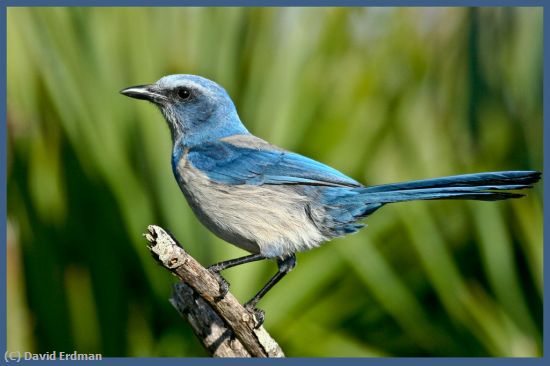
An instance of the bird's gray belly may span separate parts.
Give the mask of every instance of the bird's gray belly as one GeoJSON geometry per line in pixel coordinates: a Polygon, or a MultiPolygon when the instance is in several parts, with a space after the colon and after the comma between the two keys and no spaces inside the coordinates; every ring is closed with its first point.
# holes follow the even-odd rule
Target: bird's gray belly
{"type": "Polygon", "coordinates": [[[253,253],[260,253],[268,257],[275,257],[282,256],[316,247],[327,238],[321,233],[311,218],[311,211],[308,207],[310,199],[292,186],[274,185],[257,186],[245,185],[223,185],[212,182],[200,171],[182,161],[177,168],[176,178],[188,202],[196,215],[203,224],[219,237],[243,249],[253,253]]]}

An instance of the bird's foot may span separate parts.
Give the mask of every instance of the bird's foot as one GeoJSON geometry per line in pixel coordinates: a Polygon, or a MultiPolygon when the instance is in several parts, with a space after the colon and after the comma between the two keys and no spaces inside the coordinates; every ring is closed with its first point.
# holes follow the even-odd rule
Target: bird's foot
{"type": "Polygon", "coordinates": [[[216,298],[215,300],[218,301],[222,300],[226,295],[229,291],[229,289],[230,285],[228,281],[223,278],[217,269],[215,265],[208,267],[208,270],[213,274],[217,281],[219,286],[219,294],[216,298]]]}
{"type": "Polygon", "coordinates": [[[257,329],[263,325],[265,318],[265,311],[261,309],[257,308],[254,305],[247,303],[244,306],[247,311],[252,314],[253,317],[255,321],[255,325],[254,328],[257,329]]]}

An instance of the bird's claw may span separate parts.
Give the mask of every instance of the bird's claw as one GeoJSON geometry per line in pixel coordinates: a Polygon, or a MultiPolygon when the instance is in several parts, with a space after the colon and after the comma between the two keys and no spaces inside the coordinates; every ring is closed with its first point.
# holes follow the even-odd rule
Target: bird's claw
{"type": "Polygon", "coordinates": [[[217,281],[219,286],[219,294],[216,298],[216,302],[224,298],[229,291],[229,289],[230,285],[228,281],[223,278],[220,273],[213,268],[209,266],[208,270],[213,274],[217,281]]]}
{"type": "Polygon", "coordinates": [[[260,328],[263,324],[265,319],[265,311],[254,306],[253,305],[245,304],[244,306],[247,311],[252,314],[255,321],[255,325],[254,328],[256,329],[260,328]]]}

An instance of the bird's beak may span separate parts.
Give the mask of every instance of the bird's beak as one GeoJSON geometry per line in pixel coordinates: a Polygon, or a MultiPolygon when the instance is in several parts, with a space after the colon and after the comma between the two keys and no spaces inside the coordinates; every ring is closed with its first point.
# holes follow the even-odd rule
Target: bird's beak
{"type": "Polygon", "coordinates": [[[154,85],[137,85],[139,86],[134,86],[126,88],[120,91],[120,93],[126,96],[137,99],[147,100],[156,103],[160,103],[167,100],[167,97],[163,95],[156,89],[154,85]]]}

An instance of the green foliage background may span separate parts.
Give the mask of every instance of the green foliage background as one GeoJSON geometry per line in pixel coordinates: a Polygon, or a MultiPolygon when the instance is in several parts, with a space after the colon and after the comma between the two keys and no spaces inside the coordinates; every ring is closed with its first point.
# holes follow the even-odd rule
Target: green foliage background
{"type": "MultiPolygon", "coordinates": [[[[153,106],[118,95],[122,87],[152,82],[169,73],[194,73],[221,83],[233,98],[243,121],[259,137],[332,165],[361,182],[375,184],[479,171],[542,168],[542,8],[374,8],[368,9],[346,8],[8,8],[8,350],[101,352],[105,356],[205,356],[189,328],[167,302],[174,279],[151,259],[141,235],[152,222],[169,228],[204,265],[245,254],[213,236],[194,218],[172,176],[170,164],[171,140],[163,119],[153,106]]],[[[259,304],[267,313],[266,326],[289,356],[536,356],[542,353],[542,187],[541,183],[524,199],[502,202],[413,202],[385,207],[367,220],[369,226],[359,233],[298,256],[298,267],[259,304]]],[[[236,295],[245,302],[275,271],[275,264],[267,262],[243,266],[225,273],[236,295]]]]}

